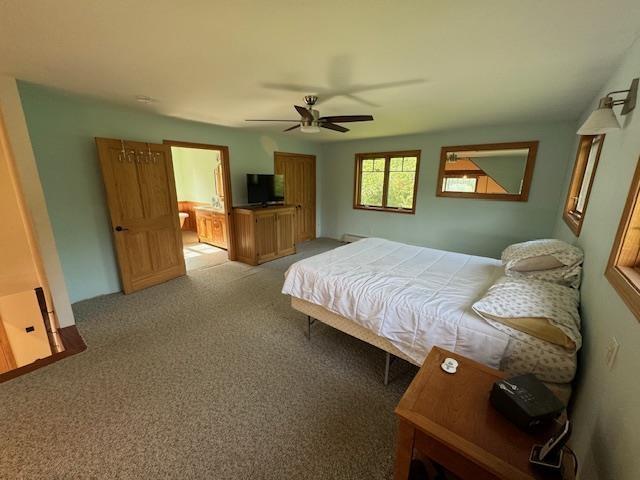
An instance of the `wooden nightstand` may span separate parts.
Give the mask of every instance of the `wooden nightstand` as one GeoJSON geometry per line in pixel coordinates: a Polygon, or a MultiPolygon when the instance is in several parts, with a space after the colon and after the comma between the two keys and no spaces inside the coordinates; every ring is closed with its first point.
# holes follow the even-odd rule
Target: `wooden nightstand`
{"type": "Polygon", "coordinates": [[[483,480],[488,479],[520,480],[543,479],[561,479],[560,475],[549,472],[540,472],[527,463],[532,445],[544,443],[552,433],[552,429],[533,435],[529,435],[512,424],[489,404],[489,394],[493,383],[506,376],[504,373],[435,346],[431,351],[420,370],[403,396],[395,411],[399,419],[399,426],[396,451],[395,480],[404,480],[408,478],[410,462],[416,456],[423,456],[439,464],[452,473],[463,479],[483,480]],[[456,374],[447,374],[439,367],[446,357],[454,358],[460,363],[456,374]]]}

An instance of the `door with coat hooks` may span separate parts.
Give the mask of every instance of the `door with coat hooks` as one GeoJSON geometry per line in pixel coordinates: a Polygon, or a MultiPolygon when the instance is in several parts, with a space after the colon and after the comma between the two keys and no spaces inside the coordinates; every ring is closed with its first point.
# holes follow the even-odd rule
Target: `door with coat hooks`
{"type": "Polygon", "coordinates": [[[123,291],[127,294],[184,275],[186,271],[183,254],[171,151],[169,145],[148,143],[117,139],[96,138],[99,159],[105,186],[113,236],[123,291]]]}

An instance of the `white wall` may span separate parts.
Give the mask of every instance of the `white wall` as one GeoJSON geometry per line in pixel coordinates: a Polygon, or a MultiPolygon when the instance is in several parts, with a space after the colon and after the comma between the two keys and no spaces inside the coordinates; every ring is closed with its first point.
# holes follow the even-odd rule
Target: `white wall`
{"type": "MultiPolygon", "coordinates": [[[[624,128],[606,135],[580,237],[576,239],[563,222],[560,209],[554,236],[576,244],[583,248],[585,253],[584,276],[581,302],[584,340],[573,413],[574,429],[572,443],[582,463],[581,478],[585,480],[603,479],[634,480],[640,478],[640,384],[638,379],[640,366],[640,323],[629,310],[604,276],[606,266],[633,174],[640,156],[640,103],[632,114],[620,118],[624,128]],[[616,364],[610,372],[605,364],[605,355],[609,340],[615,336],[621,345],[616,364]]],[[[620,66],[588,108],[576,128],[597,105],[599,97],[613,90],[627,89],[633,78],[640,76],[640,40],[637,40],[628,52],[620,66]]],[[[566,193],[577,146],[577,136],[571,164],[567,170],[565,189],[566,193]]]]}
{"type": "Polygon", "coordinates": [[[75,323],[50,221],[36,164],[15,79],[11,77],[0,75],[0,106],[24,197],[38,245],[41,258],[56,316],[61,327],[71,326],[75,323]]]}

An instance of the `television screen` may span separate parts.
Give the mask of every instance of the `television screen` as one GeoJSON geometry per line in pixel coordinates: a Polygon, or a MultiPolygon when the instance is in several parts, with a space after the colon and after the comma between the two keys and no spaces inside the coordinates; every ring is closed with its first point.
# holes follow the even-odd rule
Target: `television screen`
{"type": "Polygon", "coordinates": [[[254,174],[247,174],[247,190],[249,203],[263,203],[282,202],[284,199],[284,175],[254,174]]]}

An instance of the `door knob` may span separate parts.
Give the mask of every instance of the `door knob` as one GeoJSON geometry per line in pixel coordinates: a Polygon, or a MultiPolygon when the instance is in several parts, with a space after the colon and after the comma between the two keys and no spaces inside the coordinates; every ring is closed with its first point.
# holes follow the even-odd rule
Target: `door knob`
{"type": "Polygon", "coordinates": [[[115,230],[118,232],[125,231],[129,229],[124,227],[123,227],[119,225],[115,227],[115,230]]]}

